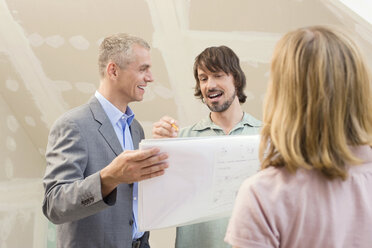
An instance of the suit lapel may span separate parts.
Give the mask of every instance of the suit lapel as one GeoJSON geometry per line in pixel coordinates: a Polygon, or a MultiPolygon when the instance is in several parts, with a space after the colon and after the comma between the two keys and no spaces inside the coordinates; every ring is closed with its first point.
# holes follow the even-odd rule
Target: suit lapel
{"type": "Polygon", "coordinates": [[[118,155],[123,151],[119,141],[110,121],[96,97],[93,96],[89,102],[89,105],[93,115],[94,119],[101,124],[101,125],[98,130],[104,138],[116,155],[118,155]]]}
{"type": "Polygon", "coordinates": [[[138,148],[140,140],[141,142],[141,137],[139,131],[139,126],[138,122],[134,119],[130,127],[131,133],[133,144],[134,150],[137,150],[138,148]]]}

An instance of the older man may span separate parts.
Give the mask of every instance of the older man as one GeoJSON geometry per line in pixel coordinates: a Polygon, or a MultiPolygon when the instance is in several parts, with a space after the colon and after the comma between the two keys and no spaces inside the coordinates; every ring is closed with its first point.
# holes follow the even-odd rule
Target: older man
{"type": "Polygon", "coordinates": [[[45,195],[43,206],[43,212],[49,220],[57,225],[57,247],[79,248],[84,247],[101,247],[144,248],[149,247],[148,240],[148,232],[142,233],[137,230],[137,181],[161,175],[168,166],[164,161],[168,155],[158,153],[159,149],[154,149],[143,151],[136,150],[140,141],[144,136],[143,130],[139,123],[134,119],[134,114],[128,105],[131,101],[142,101],[146,85],[153,81],[151,69],[150,47],[143,39],[125,34],[117,34],[104,39],[100,47],[99,60],[99,70],[101,77],[99,88],[87,104],[83,105],[68,112],[58,119],[51,129],[49,137],[46,155],[47,166],[44,179],[45,195]]]}

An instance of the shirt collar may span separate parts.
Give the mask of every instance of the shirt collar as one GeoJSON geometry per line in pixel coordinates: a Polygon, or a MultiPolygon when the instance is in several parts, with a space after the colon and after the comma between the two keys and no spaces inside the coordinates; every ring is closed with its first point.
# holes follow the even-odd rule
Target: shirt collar
{"type": "Polygon", "coordinates": [[[117,123],[123,116],[126,120],[126,122],[129,126],[131,124],[134,118],[134,114],[130,107],[128,105],[125,113],[122,112],[109,101],[101,94],[97,91],[95,93],[95,97],[97,98],[105,112],[113,126],[117,124],[117,123]]]}
{"type": "MultiPolygon", "coordinates": [[[[211,121],[210,114],[208,116],[204,118],[194,126],[192,130],[199,131],[201,131],[207,129],[214,129],[221,130],[223,129],[211,121]]],[[[244,112],[242,120],[232,129],[234,130],[243,127],[246,125],[250,126],[251,127],[260,127],[261,125],[260,121],[257,120],[251,116],[244,112]]]]}

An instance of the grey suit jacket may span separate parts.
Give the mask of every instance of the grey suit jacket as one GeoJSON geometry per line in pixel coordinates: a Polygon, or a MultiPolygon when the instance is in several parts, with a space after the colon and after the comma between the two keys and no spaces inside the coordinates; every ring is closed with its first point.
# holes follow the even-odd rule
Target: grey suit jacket
{"type": "MultiPolygon", "coordinates": [[[[96,98],[92,97],[88,103],[72,110],[60,117],[51,128],[46,154],[47,167],[43,182],[45,190],[45,195],[43,205],[43,212],[49,220],[57,225],[57,246],[72,248],[115,247],[132,248],[132,227],[133,223],[132,212],[132,185],[124,184],[119,185],[115,190],[104,199],[102,197],[99,171],[106,166],[118,155],[122,152],[122,148],[110,121],[96,98]]],[[[131,130],[134,148],[138,150],[138,144],[144,137],[143,129],[137,121],[133,120],[131,130]]]]}

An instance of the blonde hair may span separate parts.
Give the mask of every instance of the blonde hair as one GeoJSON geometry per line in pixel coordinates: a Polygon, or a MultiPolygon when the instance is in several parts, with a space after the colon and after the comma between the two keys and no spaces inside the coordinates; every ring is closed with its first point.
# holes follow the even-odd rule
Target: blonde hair
{"type": "Polygon", "coordinates": [[[113,62],[123,69],[128,64],[133,61],[132,48],[133,44],[137,44],[147,49],[151,49],[149,45],[146,41],[141,38],[124,33],[120,33],[109,36],[104,39],[100,45],[99,50],[98,64],[100,76],[103,77],[105,72],[106,67],[109,62],[113,62]]]}
{"type": "Polygon", "coordinates": [[[271,166],[280,167],[284,166],[291,172],[295,172],[297,168],[314,169],[319,171],[330,179],[338,178],[345,179],[347,175],[346,164],[357,164],[362,162],[353,155],[348,146],[372,145],[372,97],[370,85],[370,77],[364,61],[356,46],[350,39],[340,32],[321,26],[302,28],[286,34],[278,43],[275,49],[271,65],[270,82],[264,105],[263,127],[261,132],[260,157],[263,169],[271,166]]]}

